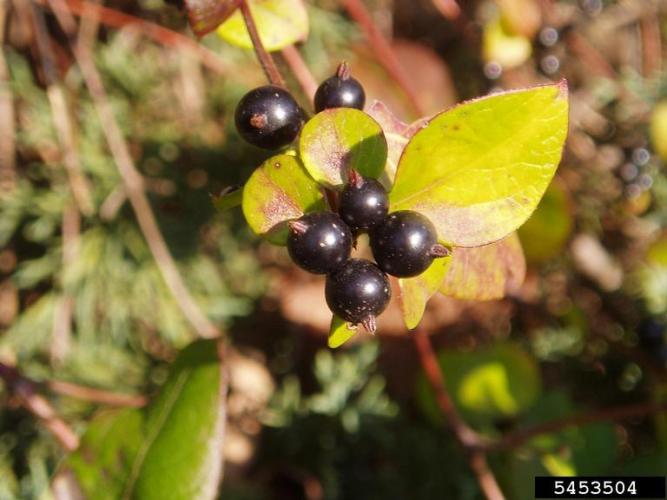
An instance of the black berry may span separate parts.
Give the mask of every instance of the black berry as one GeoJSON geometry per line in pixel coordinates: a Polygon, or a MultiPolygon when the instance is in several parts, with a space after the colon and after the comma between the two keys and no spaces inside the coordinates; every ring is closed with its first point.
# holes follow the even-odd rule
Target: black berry
{"type": "Polygon", "coordinates": [[[355,79],[350,76],[349,66],[344,62],[338,68],[337,73],[320,84],[316,92],[314,99],[315,111],[319,112],[325,109],[344,107],[350,108],[363,109],[365,101],[365,93],[360,83],[355,79]]]}
{"type": "Polygon", "coordinates": [[[303,112],[291,94],[281,87],[267,85],[252,90],[243,96],[236,108],[235,117],[236,128],[241,136],[248,142],[256,146],[267,149],[277,149],[287,145],[293,141],[299,132],[303,122],[303,112]]]}
{"type": "Polygon", "coordinates": [[[326,300],[329,307],[334,314],[353,324],[362,323],[370,333],[375,331],[375,318],[387,307],[391,294],[390,285],[387,277],[376,265],[369,261],[360,259],[350,259],[344,266],[337,271],[327,276],[325,291],[326,300]]]}
{"type": "Polygon", "coordinates": [[[389,205],[387,193],[383,186],[377,180],[364,178],[355,171],[350,171],[349,181],[341,193],[339,200],[339,213],[342,219],[354,230],[366,230],[382,222],[387,214],[389,205]]]}
{"type": "Polygon", "coordinates": [[[290,228],[287,245],[290,256],[295,263],[302,268],[312,273],[319,274],[329,273],[339,268],[349,259],[352,246],[352,235],[350,230],[337,214],[329,212],[314,212],[303,216],[299,219],[289,223],[290,228]]]}
{"type": "Polygon", "coordinates": [[[437,243],[435,227],[427,218],[419,213],[405,210],[392,213],[387,216],[382,223],[373,228],[370,234],[370,242],[374,257],[379,267],[389,274],[399,277],[409,277],[418,275],[427,269],[435,257],[440,257],[448,254],[447,249],[437,243]]]}

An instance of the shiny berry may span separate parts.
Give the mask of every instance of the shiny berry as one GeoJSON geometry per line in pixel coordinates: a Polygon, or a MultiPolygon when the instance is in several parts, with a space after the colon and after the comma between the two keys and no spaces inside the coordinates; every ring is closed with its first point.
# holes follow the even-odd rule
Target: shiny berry
{"type": "Polygon", "coordinates": [[[448,254],[447,249],[437,243],[435,227],[427,218],[419,213],[407,210],[394,212],[388,215],[382,223],[373,228],[370,234],[370,242],[374,257],[379,267],[387,273],[399,277],[409,277],[418,275],[427,269],[435,257],[441,257],[448,254]]]}
{"type": "Polygon", "coordinates": [[[337,271],[327,276],[325,288],[325,294],[327,303],[332,312],[343,319],[353,324],[362,323],[370,333],[375,331],[375,319],[388,305],[391,294],[389,281],[386,275],[372,262],[360,259],[349,259],[346,264],[337,271]]]}
{"type": "Polygon", "coordinates": [[[235,124],[240,135],[248,142],[256,146],[267,149],[276,149],[288,145],[295,139],[301,128],[303,121],[303,112],[291,94],[281,87],[268,85],[256,88],[244,95],[237,106],[235,114],[235,124]]]}
{"type": "Polygon", "coordinates": [[[366,230],[382,222],[387,214],[389,205],[387,193],[381,183],[374,179],[365,178],[355,171],[350,171],[349,180],[340,195],[339,202],[339,213],[342,219],[354,230],[366,230]]]}
{"type": "Polygon", "coordinates": [[[360,83],[355,79],[350,76],[350,72],[348,64],[344,62],[339,65],[335,75],[322,82],[318,88],[315,95],[314,102],[316,113],[326,109],[345,107],[350,108],[363,109],[365,101],[365,93],[360,83]]]}
{"type": "Polygon", "coordinates": [[[319,274],[329,273],[339,268],[349,259],[352,246],[352,235],[350,229],[336,214],[329,212],[314,212],[303,216],[297,220],[289,222],[289,234],[287,243],[288,251],[293,261],[302,268],[312,273],[319,274]]]}

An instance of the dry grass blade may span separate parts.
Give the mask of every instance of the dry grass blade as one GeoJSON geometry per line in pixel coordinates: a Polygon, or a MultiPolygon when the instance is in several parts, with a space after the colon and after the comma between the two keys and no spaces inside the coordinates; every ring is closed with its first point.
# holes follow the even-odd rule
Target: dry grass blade
{"type": "MultiPolygon", "coordinates": [[[[167,285],[182,312],[200,337],[209,338],[220,336],[220,331],[202,312],[187,288],[162,235],[144,190],[143,178],[135,166],[128,147],[115,117],[100,75],[95,66],[90,48],[73,41],[72,49],[96,109],[110,150],[120,174],[129,200],[150,250],[167,285]]],[[[64,0],[50,0],[50,4],[64,32],[71,34],[75,28],[75,22],[64,0]]]]}

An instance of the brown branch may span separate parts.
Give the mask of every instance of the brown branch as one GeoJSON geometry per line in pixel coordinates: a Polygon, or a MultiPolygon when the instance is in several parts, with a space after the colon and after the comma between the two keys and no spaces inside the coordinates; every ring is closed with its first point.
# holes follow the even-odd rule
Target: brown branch
{"type": "Polygon", "coordinates": [[[643,403],[621,407],[604,409],[575,415],[561,419],[543,423],[507,434],[497,441],[488,445],[487,450],[511,449],[520,446],[536,436],[557,432],[572,427],[577,427],[604,421],[617,421],[632,417],[638,417],[661,412],[667,412],[667,402],[661,403],[643,403]]]}
{"type": "Polygon", "coordinates": [[[374,23],[370,14],[364,5],[361,0],[341,0],[344,6],[352,19],[356,21],[364,32],[379,61],[404,92],[415,112],[420,116],[425,115],[425,111],[421,103],[417,94],[411,84],[409,76],[402,66],[389,43],[374,23]]]}
{"type": "MultiPolygon", "coordinates": [[[[54,320],[51,339],[50,352],[51,361],[55,363],[62,362],[70,350],[72,321],[75,303],[75,297],[71,292],[65,289],[54,315],[54,320]]],[[[66,274],[72,265],[78,260],[79,254],[80,231],[81,219],[80,214],[74,206],[68,205],[64,209],[62,227],[62,274],[66,274]]]]}
{"type": "MultiPolygon", "coordinates": [[[[165,242],[145,193],[143,178],[135,166],[128,147],[115,117],[100,75],[95,66],[89,47],[72,42],[72,49],[95,106],[111,153],[122,179],[128,199],[135,213],[140,228],[165,282],[181,311],[200,337],[216,337],[220,335],[220,331],[203,313],[191,295],[181,276],[165,242]]],[[[72,35],[75,23],[63,0],[48,0],[58,21],[65,32],[72,35]]]]}
{"type": "Polygon", "coordinates": [[[270,83],[277,86],[285,87],[284,81],[278,70],[272,57],[264,47],[258,32],[253,16],[246,0],[240,0],[239,7],[245,23],[257,57],[270,83]]]}
{"type": "Polygon", "coordinates": [[[37,7],[31,2],[30,7],[41,64],[47,86],[47,97],[49,101],[53,121],[60,146],[62,162],[69,182],[70,190],[78,208],[85,215],[92,215],[94,209],[89,182],[82,172],[79,155],[75,144],[73,126],[64,91],[56,68],[55,59],[42,10],[37,7]]]}
{"type": "Polygon", "coordinates": [[[16,136],[14,106],[9,73],[4,54],[4,43],[7,12],[8,4],[8,0],[0,0],[0,192],[4,193],[8,193],[16,186],[17,176],[15,158],[15,144],[16,136]]]}
{"type": "Polygon", "coordinates": [[[103,404],[112,406],[129,407],[143,407],[147,402],[147,398],[142,395],[120,394],[99,389],[82,386],[62,381],[52,380],[45,383],[48,389],[57,394],[95,403],[103,404]]]}
{"type": "MultiPolygon", "coordinates": [[[[129,15],[113,9],[82,0],[65,0],[72,14],[82,17],[92,15],[99,16],[100,22],[105,25],[116,28],[136,27],[140,34],[165,46],[179,47],[193,53],[201,60],[203,64],[216,73],[223,74],[227,69],[221,58],[217,54],[184,35],[146,20],[129,15]]],[[[41,5],[47,5],[50,0],[34,0],[41,5]]]]}
{"type": "Polygon", "coordinates": [[[312,102],[316,91],[318,87],[318,83],[310,71],[297,48],[292,45],[290,45],[282,49],[281,53],[307,98],[312,102]]]}
{"type": "Polygon", "coordinates": [[[459,443],[468,457],[468,462],[476,477],[483,493],[490,500],[503,500],[504,496],[492,471],[488,466],[485,449],[486,443],[479,434],[469,427],[460,415],[447,389],[444,377],[441,370],[429,338],[427,334],[418,328],[413,335],[420,362],[428,380],[434,391],[438,405],[459,443]]]}
{"type": "Polygon", "coordinates": [[[642,73],[644,77],[650,78],[660,70],[662,65],[662,45],[660,27],[660,18],[655,10],[651,8],[651,12],[642,17],[639,26],[641,39],[642,57],[642,73]]]}
{"type": "Polygon", "coordinates": [[[76,433],[60,418],[55,410],[47,400],[37,392],[38,384],[20,374],[20,372],[14,367],[0,362],[0,377],[4,380],[8,390],[19,398],[20,404],[36,417],[39,419],[42,424],[67,451],[72,451],[78,448],[79,444],[79,439],[76,433]]]}

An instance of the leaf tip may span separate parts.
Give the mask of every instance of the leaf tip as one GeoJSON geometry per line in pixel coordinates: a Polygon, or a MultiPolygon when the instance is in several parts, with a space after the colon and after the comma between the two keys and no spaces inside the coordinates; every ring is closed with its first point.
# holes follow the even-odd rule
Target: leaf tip
{"type": "Polygon", "coordinates": [[[557,81],[556,86],[558,90],[558,93],[557,98],[560,98],[566,100],[568,99],[569,91],[567,79],[563,78],[558,82],[557,81]]]}

